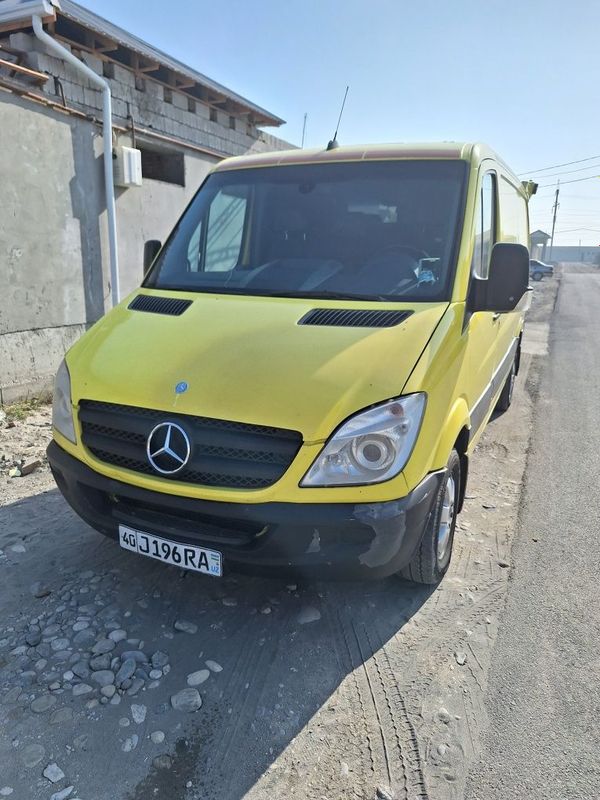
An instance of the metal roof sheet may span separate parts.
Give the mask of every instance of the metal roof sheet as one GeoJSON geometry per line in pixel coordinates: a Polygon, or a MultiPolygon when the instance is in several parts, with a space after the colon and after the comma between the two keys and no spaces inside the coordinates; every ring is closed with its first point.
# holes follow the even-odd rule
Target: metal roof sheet
{"type": "Polygon", "coordinates": [[[276,126],[284,124],[284,120],[190,67],[149,44],[141,39],[71,0],[60,0],[60,6],[57,10],[59,14],[70,20],[109,38],[121,45],[145,57],[196,81],[211,90],[243,106],[253,112],[263,120],[261,124],[276,126]]]}

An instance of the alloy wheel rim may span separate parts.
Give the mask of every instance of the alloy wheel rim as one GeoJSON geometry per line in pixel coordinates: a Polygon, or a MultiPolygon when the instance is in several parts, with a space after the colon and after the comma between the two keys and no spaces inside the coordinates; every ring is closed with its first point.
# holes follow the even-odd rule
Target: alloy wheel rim
{"type": "Polygon", "coordinates": [[[455,485],[454,476],[450,475],[447,481],[444,494],[437,537],[437,553],[438,563],[443,563],[447,555],[454,516],[455,496],[455,485]]]}

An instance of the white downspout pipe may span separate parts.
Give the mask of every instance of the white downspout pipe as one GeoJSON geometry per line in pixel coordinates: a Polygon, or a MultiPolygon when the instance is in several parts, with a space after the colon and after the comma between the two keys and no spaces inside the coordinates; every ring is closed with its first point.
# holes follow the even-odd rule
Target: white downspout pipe
{"type": "Polygon", "coordinates": [[[106,80],[102,78],[44,31],[42,20],[38,15],[32,15],[33,30],[37,38],[41,40],[50,50],[55,52],[59,58],[69,63],[103,91],[103,127],[104,175],[108,225],[111,285],[112,306],[118,305],[120,298],[115,199],[114,192],[112,135],[112,115],[110,86],[106,80]]]}

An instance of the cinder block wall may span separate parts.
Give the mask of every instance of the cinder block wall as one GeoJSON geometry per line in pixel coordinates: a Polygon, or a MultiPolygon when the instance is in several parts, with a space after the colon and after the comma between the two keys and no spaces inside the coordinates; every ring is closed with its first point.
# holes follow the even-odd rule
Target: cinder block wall
{"type": "MultiPolygon", "coordinates": [[[[55,370],[68,347],[105,312],[110,303],[108,248],[102,162],[102,127],[96,122],[53,110],[9,92],[0,92],[0,171],[3,193],[0,221],[0,403],[8,403],[51,387],[55,370]]],[[[225,155],[280,149],[291,145],[254,128],[248,128],[244,120],[236,120],[236,130],[230,128],[229,116],[219,112],[217,123],[210,120],[208,107],[198,102],[194,113],[188,110],[187,97],[173,90],[171,103],[165,102],[163,87],[147,78],[143,91],[136,89],[134,73],[115,64],[112,83],[115,124],[127,126],[127,102],[137,125],[182,140],[183,144],[162,145],[184,154],[185,187],[145,178],[142,187],[116,190],[121,285],[123,297],[141,282],[143,241],[151,238],[164,239],[213,164],[219,160],[219,156],[193,150],[185,144],[209,148],[225,155]]],[[[102,95],[64,62],[41,51],[37,39],[20,33],[11,35],[11,45],[28,51],[28,62],[34,68],[59,78],[68,105],[100,120],[102,95]]],[[[90,67],[102,75],[102,62],[90,55],[82,56],[90,67]]],[[[44,88],[45,95],[58,102],[52,77],[44,88]]],[[[115,143],[132,144],[129,133],[118,133],[115,143]]]]}

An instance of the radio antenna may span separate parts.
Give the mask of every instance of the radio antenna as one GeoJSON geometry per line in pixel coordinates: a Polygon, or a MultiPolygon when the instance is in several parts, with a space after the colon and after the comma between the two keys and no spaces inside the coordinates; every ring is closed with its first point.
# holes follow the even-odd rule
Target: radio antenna
{"type": "Polygon", "coordinates": [[[340,112],[337,123],[335,132],[333,138],[328,143],[326,150],[329,151],[337,148],[339,145],[337,141],[337,136],[342,116],[344,110],[345,104],[349,89],[349,85],[347,85],[341,107],[340,112]]]}

